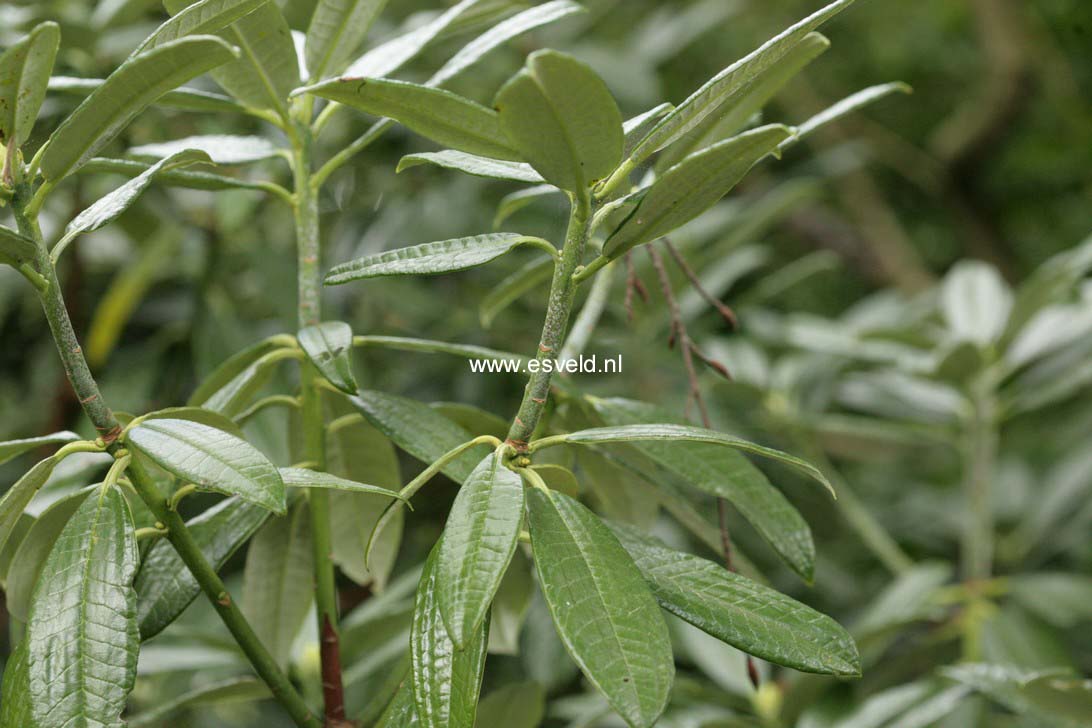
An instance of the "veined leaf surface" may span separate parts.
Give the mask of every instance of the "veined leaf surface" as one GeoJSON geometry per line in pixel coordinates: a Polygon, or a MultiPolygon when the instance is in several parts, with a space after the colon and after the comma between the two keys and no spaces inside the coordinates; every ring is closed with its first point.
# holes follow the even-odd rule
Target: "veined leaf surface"
{"type": "Polygon", "coordinates": [[[353,334],[349,325],[339,321],[330,321],[307,327],[298,332],[297,337],[300,347],[323,376],[332,384],[346,393],[354,394],[358,388],[352,368],[351,355],[353,344],[353,334]]]}

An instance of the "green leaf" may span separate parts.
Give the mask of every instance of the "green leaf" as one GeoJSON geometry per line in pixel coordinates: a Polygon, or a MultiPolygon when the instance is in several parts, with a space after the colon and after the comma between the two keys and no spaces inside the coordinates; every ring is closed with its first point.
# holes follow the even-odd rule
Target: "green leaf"
{"type": "Polygon", "coordinates": [[[4,494],[0,501],[0,551],[6,545],[16,522],[39,490],[49,478],[59,460],[54,455],[38,462],[11,487],[4,494]]]}
{"type": "Polygon", "coordinates": [[[359,48],[372,24],[387,3],[387,0],[319,0],[310,21],[306,36],[305,52],[306,64],[312,79],[319,79],[340,71],[359,48]]]}
{"type": "Polygon", "coordinates": [[[1004,331],[1013,303],[1012,292],[997,270],[988,264],[975,261],[964,261],[956,265],[947,275],[940,289],[940,302],[941,312],[953,337],[958,341],[969,341],[983,346],[997,339],[1004,331]]]}
{"type": "MultiPolygon", "coordinates": [[[[212,72],[213,78],[232,96],[246,106],[276,111],[284,116],[288,94],[299,84],[299,66],[289,27],[277,4],[273,2],[265,2],[217,35],[241,50],[241,57],[212,72]]],[[[164,6],[171,15],[176,15],[192,4],[191,0],[164,0],[164,6]]]]}
{"type": "Polygon", "coordinates": [[[130,430],[126,438],[127,444],[185,482],[194,484],[201,488],[239,497],[283,515],[286,509],[284,484],[276,468],[260,452],[247,442],[225,432],[196,422],[178,419],[150,419],[130,430]]]}
{"type": "Polygon", "coordinates": [[[610,174],[621,159],[624,140],[621,115],[615,102],[605,84],[589,67],[571,56],[550,50],[541,50],[530,55],[524,68],[505,84],[498,93],[494,102],[505,132],[524,158],[548,181],[562,189],[575,192],[586,188],[594,181],[610,174]]]}
{"type": "Polygon", "coordinates": [[[615,259],[637,246],[664,236],[709,209],[737,184],[756,163],[769,154],[776,153],[779,145],[793,134],[789,128],[781,125],[770,125],[746,132],[690,155],[668,170],[652,184],[633,211],[608,239],[603,248],[603,257],[615,259]]]}
{"type": "Polygon", "coordinates": [[[442,145],[473,154],[508,160],[519,160],[519,155],[512,147],[502,128],[497,112],[466,98],[444,90],[407,82],[384,79],[341,78],[298,89],[296,93],[307,93],[338,102],[376,116],[393,118],[415,132],[442,145]]]}
{"type": "Polygon", "coordinates": [[[196,150],[207,155],[207,159],[199,161],[210,161],[215,164],[236,165],[265,160],[282,155],[284,151],[266,138],[253,136],[214,135],[200,135],[164,142],[143,145],[131,148],[130,155],[162,159],[178,154],[184,150],[196,150]]]}
{"type": "Polygon", "coordinates": [[[492,654],[515,655],[519,653],[520,635],[535,588],[532,572],[533,568],[530,561],[518,548],[505,573],[494,598],[490,613],[490,618],[488,652],[492,654]]]}
{"type": "Polygon", "coordinates": [[[286,348],[290,341],[283,336],[272,336],[257,342],[231,356],[221,364],[199,384],[189,399],[187,403],[193,406],[202,405],[249,368],[264,355],[278,349],[286,348]]]}
{"type": "Polygon", "coordinates": [[[907,94],[912,93],[911,87],[904,83],[898,82],[893,82],[869,87],[850,95],[821,112],[811,117],[796,128],[796,136],[788,142],[795,143],[811,135],[818,129],[890,95],[894,93],[900,93],[907,94]]]}
{"type": "Polygon", "coordinates": [[[485,662],[487,636],[485,623],[463,650],[457,649],[449,636],[439,610],[439,577],[437,566],[439,547],[433,549],[425,565],[418,588],[411,634],[412,685],[418,720],[423,728],[473,728],[477,703],[485,662]]]}
{"type": "Polygon", "coordinates": [[[304,587],[313,581],[312,548],[309,514],[306,501],[302,501],[293,508],[288,516],[272,518],[257,532],[248,547],[243,579],[242,608],[256,634],[279,664],[287,666],[295,639],[311,607],[313,591],[304,587]]]}
{"type": "Polygon", "coordinates": [[[399,173],[406,169],[424,164],[430,164],[480,177],[531,183],[544,182],[543,178],[529,164],[494,159],[452,150],[444,150],[439,152],[410,154],[402,157],[395,172],[399,173]]]}
{"type": "Polygon", "coordinates": [[[940,671],[944,676],[975,689],[1015,712],[1059,728],[1077,728],[1085,724],[1092,705],[1092,690],[1087,681],[1065,669],[1032,671],[1009,665],[982,663],[964,663],[954,666],[942,667],[940,671]]]}
{"type": "Polygon", "coordinates": [[[4,666],[2,688],[0,692],[0,728],[39,728],[33,717],[29,691],[27,657],[27,642],[24,638],[15,645],[4,666]]]}
{"type": "Polygon", "coordinates": [[[1075,627],[1083,623],[1092,622],[1092,577],[1083,574],[1059,572],[1041,572],[1028,574],[1016,574],[1008,577],[1008,591],[1015,600],[1028,611],[1035,614],[1051,624],[1064,628],[1075,627]]]}
{"type": "Polygon", "coordinates": [[[463,484],[450,511],[440,544],[436,567],[439,608],[448,632],[458,649],[466,647],[477,635],[515,551],[522,522],[524,504],[523,485],[520,476],[505,466],[494,453],[482,460],[463,484]]]}
{"type": "Polygon", "coordinates": [[[152,183],[153,179],[161,172],[198,163],[211,161],[204,152],[188,149],[175,152],[153,165],[143,172],[101,198],[78,214],[66,227],[64,235],[50,253],[55,260],[72,240],[79,235],[98,230],[114,221],[134,203],[152,183]]]}
{"type": "MultiPolygon", "coordinates": [[[[723,442],[728,447],[712,447],[705,442],[667,441],[647,440],[641,445],[640,452],[658,465],[698,490],[726,499],[731,502],[794,570],[808,582],[813,578],[815,550],[808,524],[794,507],[734,445],[723,442]]],[[[623,429],[619,436],[628,437],[628,428],[653,419],[671,420],[670,414],[648,404],[621,399],[597,400],[592,402],[597,413],[611,426],[623,429]]]]}
{"type": "Polygon", "coordinates": [[[661,607],[728,644],[768,661],[807,672],[846,676],[859,676],[861,669],[857,647],[848,633],[832,619],[774,590],[731,572],[708,560],[674,550],[630,527],[616,526],[612,529],[633,558],[661,607]]]}
{"type": "Polygon", "coordinates": [[[60,28],[55,22],[44,22],[35,27],[28,36],[10,47],[0,57],[0,144],[20,148],[30,135],[45,96],[48,82],[60,42],[60,28]]]}
{"type": "Polygon", "coordinates": [[[120,492],[114,486],[86,499],[59,536],[45,564],[34,597],[27,628],[29,689],[34,717],[43,726],[117,726],[135,680],[139,639],[136,621],[136,598],[131,584],[139,562],[136,541],[129,508],[120,492]]]}
{"type": "Polygon", "coordinates": [[[339,389],[349,394],[355,394],[358,388],[352,369],[351,355],[353,344],[353,334],[349,325],[339,321],[330,321],[307,327],[298,332],[297,337],[300,347],[319,371],[328,381],[339,389]]]}
{"type": "Polygon", "coordinates": [[[238,677],[204,684],[144,711],[127,718],[127,728],[160,728],[169,719],[190,708],[241,702],[250,702],[268,698],[270,694],[268,687],[259,680],[247,677],[238,677]]]}
{"type": "Polygon", "coordinates": [[[534,29],[554,22],[575,13],[586,12],[582,6],[570,0],[553,0],[523,11],[497,24],[467,44],[448,61],[428,80],[427,85],[440,86],[459,75],[491,51],[512,39],[534,29]]]}
{"type": "Polygon", "coordinates": [[[401,684],[390,704],[389,704],[376,724],[376,728],[417,728],[421,725],[417,718],[412,682],[407,677],[401,684]]]}
{"type": "Polygon", "coordinates": [[[553,249],[552,245],[540,238],[513,233],[501,232],[440,241],[403,248],[357,259],[334,267],[325,279],[326,285],[338,285],[356,280],[395,275],[435,275],[465,270],[491,261],[509,252],[520,245],[531,245],[553,249]]]}
{"type": "Polygon", "coordinates": [[[222,30],[254,11],[269,0],[200,0],[177,12],[143,41],[136,52],[161,45],[186,36],[212,34],[222,30]]]}
{"type": "Polygon", "coordinates": [[[635,167],[652,154],[684,136],[711,114],[723,114],[752,90],[752,84],[765,72],[780,62],[797,45],[821,25],[853,3],[854,0],[837,0],[782,32],[745,57],[723,70],[698,89],[666,116],[646,138],[634,148],[627,159],[628,166],[635,167]]]}
{"type": "Polygon", "coordinates": [[[666,625],[654,599],[629,555],[601,520],[576,501],[560,493],[547,494],[533,488],[528,494],[530,531],[535,563],[543,592],[562,642],[590,682],[605,695],[612,708],[634,728],[653,726],[666,706],[674,675],[674,663],[666,625]]]}
{"type": "Polygon", "coordinates": [[[200,407],[184,406],[180,407],[170,407],[151,412],[143,416],[143,420],[164,419],[179,419],[197,422],[224,431],[241,439],[244,438],[244,433],[237,423],[224,415],[214,411],[200,407]]]}
{"type": "Polygon", "coordinates": [[[628,154],[649,132],[663,117],[675,108],[671,103],[663,103],[637,116],[627,120],[623,123],[624,141],[624,154],[628,154]]]}
{"type": "Polygon", "coordinates": [[[302,468],[293,468],[280,468],[279,471],[286,486],[308,488],[317,488],[382,496],[386,498],[400,499],[399,495],[386,487],[361,483],[336,476],[329,473],[315,471],[302,468]]]}
{"type": "MultiPolygon", "coordinates": [[[[238,113],[245,111],[244,107],[228,96],[189,87],[180,87],[168,91],[152,103],[157,106],[195,112],[238,113]]],[[[54,76],[49,79],[48,88],[50,92],[63,93],[84,97],[89,95],[105,83],[103,79],[80,78],[60,76],[54,76]]]]}
{"type": "Polygon", "coordinates": [[[522,682],[507,685],[490,693],[480,702],[475,726],[479,728],[538,728],[545,715],[545,691],[538,682],[522,682]]]}
{"type": "Polygon", "coordinates": [[[236,51],[220,39],[209,36],[194,36],[173,41],[143,52],[127,60],[84,100],[76,110],[64,120],[51,137],[41,162],[42,171],[47,180],[56,182],[79,168],[108,143],[143,110],[162,95],[185,82],[233,59],[236,51]]]}
{"type": "Polygon", "coordinates": [[[34,261],[37,255],[37,246],[33,241],[10,229],[0,226],[0,263],[16,266],[28,262],[34,261]]]}
{"type": "MultiPolygon", "coordinates": [[[[497,229],[510,217],[521,209],[544,197],[561,193],[557,188],[549,184],[545,184],[524,189],[507,195],[498,203],[493,222],[493,228],[497,229]]],[[[497,289],[492,289],[491,294],[497,289]]],[[[546,272],[552,272],[552,268],[546,272]]]]}
{"type": "Polygon", "coordinates": [[[78,434],[70,431],[58,431],[48,435],[0,442],[0,464],[5,463],[18,456],[35,449],[52,445],[61,445],[77,441],[81,439],[78,434]]]}
{"type": "MultiPolygon", "coordinates": [[[[269,192],[269,184],[214,173],[194,171],[172,170],[158,174],[157,183],[162,185],[209,191],[240,189],[269,192]]],[[[92,174],[113,173],[133,178],[146,171],[152,166],[148,163],[125,159],[93,158],[77,170],[83,174],[92,174]]]]}
{"type": "MultiPolygon", "coordinates": [[[[142,640],[150,639],[172,623],[200,593],[200,587],[179,556],[171,543],[161,539],[145,554],[134,584],[137,595],[137,614],[142,640]]],[[[241,545],[247,541],[267,519],[269,511],[237,498],[230,498],[221,502],[187,522],[187,528],[206,559],[214,568],[219,569],[241,545]]]]}

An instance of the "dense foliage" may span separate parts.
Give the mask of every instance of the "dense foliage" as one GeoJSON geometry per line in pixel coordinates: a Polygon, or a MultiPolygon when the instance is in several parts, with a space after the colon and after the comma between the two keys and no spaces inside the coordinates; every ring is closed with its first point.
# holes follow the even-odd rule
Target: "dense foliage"
{"type": "Polygon", "coordinates": [[[174,0],[58,1],[0,6],[0,336],[3,340],[0,565],[8,628],[0,728],[127,725],[471,726],[1082,726],[1092,718],[1092,607],[1089,424],[1092,240],[1085,242],[1092,127],[1079,33],[1092,19],[1076,1],[1029,9],[1001,0],[968,4],[782,3],[461,0],[443,7],[378,0],[174,0]],[[622,373],[554,374],[549,365],[591,356],[622,361],[622,373]]]}

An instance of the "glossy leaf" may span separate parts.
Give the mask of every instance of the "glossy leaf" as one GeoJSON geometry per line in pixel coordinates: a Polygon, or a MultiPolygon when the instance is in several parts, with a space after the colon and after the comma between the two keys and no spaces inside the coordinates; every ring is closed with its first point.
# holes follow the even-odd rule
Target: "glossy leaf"
{"type": "Polygon", "coordinates": [[[733,188],[759,160],[777,151],[779,145],[793,134],[789,127],[771,125],[746,132],[690,155],[659,177],[640,200],[636,208],[604,244],[603,255],[609,259],[617,258],[632,248],[663,236],[693,219],[711,207],[733,188]]]}
{"type": "Polygon", "coordinates": [[[128,59],[85,99],[75,111],[65,119],[51,137],[41,161],[42,171],[47,180],[56,181],[71,173],[91,158],[120,132],[132,119],[163,94],[200,75],[233,59],[237,51],[219,39],[211,36],[193,36],[169,42],[128,59]]]}
{"type": "Polygon", "coordinates": [[[474,154],[501,159],[518,160],[520,156],[512,147],[502,128],[496,112],[471,100],[444,90],[407,82],[384,79],[365,79],[343,78],[300,89],[297,93],[307,93],[338,102],[376,116],[392,118],[418,134],[447,147],[474,154]]]}
{"type": "Polygon", "coordinates": [[[0,551],[6,545],[16,522],[39,490],[46,482],[52,473],[58,461],[57,457],[52,456],[38,462],[13,485],[5,492],[0,500],[0,551]]]}
{"type": "Polygon", "coordinates": [[[535,563],[545,598],[562,641],[587,678],[605,695],[612,708],[635,728],[653,726],[666,706],[674,674],[674,663],[666,625],[657,605],[629,555],[606,526],[586,508],[560,492],[547,495],[535,488],[528,493],[530,531],[535,563]]]}
{"type": "Polygon", "coordinates": [[[348,394],[356,393],[357,387],[352,368],[351,355],[353,344],[352,330],[347,323],[339,322],[325,322],[301,329],[297,336],[300,347],[323,376],[332,384],[348,394]]]}
{"type": "Polygon", "coordinates": [[[388,0],[318,0],[306,34],[305,55],[306,65],[315,80],[340,71],[359,48],[372,24],[386,5],[388,0]]]}
{"type": "Polygon", "coordinates": [[[543,178],[529,164],[494,159],[452,150],[444,150],[439,152],[410,154],[401,158],[396,171],[401,172],[406,169],[423,164],[430,164],[476,176],[497,179],[533,183],[544,182],[543,178]]]}
{"type": "Polygon", "coordinates": [[[584,189],[593,181],[609,175],[621,160],[623,145],[622,119],[618,107],[605,84],[588,66],[572,57],[555,51],[543,50],[529,56],[525,67],[506,83],[498,93],[494,103],[507,136],[523,157],[549,182],[565,190],[576,191],[584,189]]]}
{"type": "Polygon", "coordinates": [[[417,728],[421,725],[416,716],[416,708],[411,680],[407,677],[400,685],[394,697],[376,724],[376,728],[417,728]]]}
{"type": "Polygon", "coordinates": [[[34,260],[37,254],[37,245],[30,239],[14,231],[4,227],[0,227],[0,263],[16,266],[34,260]]]}
{"type": "Polygon", "coordinates": [[[308,488],[317,488],[347,492],[382,496],[386,498],[397,499],[398,495],[386,487],[361,483],[336,476],[328,473],[299,468],[280,468],[279,471],[286,486],[308,488]]]}
{"type": "Polygon", "coordinates": [[[279,348],[284,348],[288,342],[281,337],[274,336],[259,341],[234,354],[222,363],[198,385],[188,401],[189,405],[197,406],[203,404],[263,356],[279,348]]]}
{"type": "Polygon", "coordinates": [[[545,692],[542,686],[535,682],[522,682],[507,685],[491,692],[482,699],[479,705],[477,719],[475,724],[476,728],[538,728],[545,715],[545,692]]]}
{"type": "Polygon", "coordinates": [[[662,607],[722,641],[765,660],[807,672],[847,676],[860,675],[861,666],[856,646],[849,634],[832,619],[778,592],[702,558],[673,550],[632,527],[618,526],[612,529],[628,551],[662,607]]]}
{"type": "MultiPolygon", "coordinates": [[[[791,504],[744,455],[732,446],[714,447],[702,442],[647,440],[640,447],[641,454],[697,490],[727,499],[770,544],[785,561],[804,579],[810,581],[814,570],[815,549],[808,523],[791,504]]],[[[596,412],[610,425],[624,429],[654,419],[670,421],[671,415],[651,405],[622,399],[598,400],[593,401],[596,412]]]]}
{"type": "Polygon", "coordinates": [[[48,82],[60,42],[60,28],[55,22],[44,22],[35,27],[28,36],[8,48],[0,57],[0,144],[21,147],[30,134],[45,96],[48,82]]]}
{"type": "Polygon", "coordinates": [[[711,114],[724,113],[751,89],[751,84],[766,71],[782,61],[789,52],[822,24],[852,4],[855,0],[836,0],[771,39],[751,53],[723,70],[700,87],[659,123],[656,127],[628,156],[628,160],[634,167],[655,152],[667,146],[689,132],[711,114]]]}
{"type": "Polygon", "coordinates": [[[133,524],[125,499],[115,487],[87,498],[62,531],[45,563],[35,594],[27,627],[29,691],[34,719],[43,726],[117,726],[135,680],[139,639],[132,582],[139,560],[133,524]]]}
{"type": "Polygon", "coordinates": [[[179,419],[193,421],[226,432],[239,438],[244,438],[244,433],[237,423],[224,415],[214,411],[200,407],[184,406],[180,407],[170,407],[151,412],[143,416],[144,420],[161,419],[179,419]]]}
{"type": "Polygon", "coordinates": [[[407,247],[362,258],[335,266],[326,277],[326,285],[337,285],[356,280],[395,275],[435,275],[465,270],[491,261],[509,252],[516,247],[529,244],[541,247],[553,247],[541,238],[513,233],[501,232],[447,240],[407,247]]]}
{"type": "Polygon", "coordinates": [[[278,471],[261,453],[247,442],[220,430],[196,422],[177,419],[152,419],[143,422],[128,433],[126,440],[127,444],[185,482],[194,484],[201,488],[239,497],[280,514],[285,512],[285,487],[278,471]]]}
{"type": "MultiPolygon", "coordinates": [[[[241,54],[238,59],[212,71],[213,78],[232,96],[246,106],[284,113],[287,96],[299,83],[299,69],[290,30],[276,2],[265,2],[216,35],[240,49],[241,54]]],[[[190,0],[164,0],[164,5],[171,16],[176,15],[194,3],[190,0]]]]}
{"type": "Polygon", "coordinates": [[[137,51],[158,46],[176,39],[193,35],[213,34],[226,28],[255,10],[269,0],[200,0],[177,12],[142,42],[137,51]]]}
{"type": "Polygon", "coordinates": [[[251,136],[214,135],[200,135],[159,143],[147,144],[131,148],[128,153],[135,156],[164,159],[180,153],[184,150],[196,150],[207,155],[208,160],[216,164],[231,165],[244,164],[273,158],[283,154],[282,150],[266,138],[251,136]]]}
{"type": "Polygon", "coordinates": [[[311,530],[307,503],[303,500],[293,508],[288,516],[271,518],[255,535],[248,547],[243,579],[242,608],[255,632],[279,664],[287,665],[293,645],[311,606],[313,591],[305,587],[313,581],[311,530]]]}
{"type": "Polygon", "coordinates": [[[439,577],[437,566],[438,548],[434,548],[426,562],[418,588],[411,634],[412,684],[418,722],[424,728],[473,728],[486,655],[487,625],[483,624],[464,649],[457,649],[449,636],[440,613],[438,601],[439,577]]]}
{"type": "Polygon", "coordinates": [[[464,648],[471,640],[476,639],[516,548],[523,518],[524,490],[520,476],[505,466],[494,453],[483,459],[465,481],[457,496],[449,514],[437,556],[436,571],[439,609],[449,634],[458,649],[464,648]]]}
{"type": "Polygon", "coordinates": [[[62,445],[80,440],[79,434],[69,431],[59,431],[48,435],[0,442],[0,465],[18,456],[35,449],[55,445],[62,445]]]}
{"type": "MultiPolygon", "coordinates": [[[[200,593],[200,587],[171,544],[164,539],[153,545],[144,557],[134,583],[137,596],[137,614],[142,640],[150,639],[172,623],[200,593]]],[[[187,522],[187,528],[206,559],[216,569],[220,568],[237,549],[250,538],[267,519],[269,512],[265,509],[237,498],[230,497],[187,522]]]]}

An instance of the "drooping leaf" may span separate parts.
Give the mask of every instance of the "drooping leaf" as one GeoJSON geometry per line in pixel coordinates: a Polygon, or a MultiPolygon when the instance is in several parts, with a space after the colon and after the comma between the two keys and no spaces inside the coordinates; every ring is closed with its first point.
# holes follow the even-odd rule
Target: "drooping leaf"
{"type": "Polygon", "coordinates": [[[240,497],[282,515],[286,508],[284,484],[278,471],[260,452],[247,442],[220,430],[196,422],[177,419],[152,419],[143,422],[128,433],[126,440],[127,444],[185,482],[194,484],[201,488],[240,497]]]}
{"type": "Polygon", "coordinates": [[[605,84],[589,67],[571,56],[550,50],[542,50],[529,55],[525,67],[506,83],[498,93],[494,103],[507,136],[520,153],[546,180],[563,189],[575,192],[584,189],[593,181],[609,175],[621,160],[623,145],[622,119],[618,107],[605,84]]]}
{"type": "Polygon", "coordinates": [[[473,728],[479,692],[486,656],[487,624],[483,624],[464,649],[457,649],[449,636],[440,613],[438,601],[439,577],[437,566],[438,546],[432,551],[425,565],[418,588],[411,635],[412,684],[418,722],[425,728],[473,728]]]}
{"type": "Polygon", "coordinates": [[[439,152],[410,154],[401,158],[396,171],[400,173],[405,169],[424,164],[430,164],[476,176],[496,179],[536,183],[544,182],[543,178],[529,164],[494,159],[452,150],[444,150],[439,152]]]}
{"type": "Polygon", "coordinates": [[[18,456],[35,449],[52,445],[61,445],[80,440],[79,434],[69,431],[59,431],[47,435],[0,442],[0,465],[18,456]]]}
{"type": "Polygon", "coordinates": [[[494,452],[482,460],[463,484],[449,514],[437,555],[436,570],[439,609],[449,634],[458,649],[466,647],[471,640],[476,639],[516,547],[523,517],[524,491],[521,477],[505,466],[494,452]]]}
{"type": "Polygon", "coordinates": [[[530,245],[553,248],[550,244],[540,238],[513,233],[487,233],[486,234],[422,244],[369,256],[335,266],[325,278],[326,285],[337,285],[356,280],[393,275],[435,275],[465,270],[491,261],[509,252],[520,245],[530,245]]]}
{"type": "Polygon", "coordinates": [[[306,65],[313,79],[320,79],[340,71],[359,48],[372,24],[387,3],[387,0],[319,0],[310,21],[306,36],[305,53],[306,65]]]}
{"type": "MultiPolygon", "coordinates": [[[[168,91],[153,101],[153,105],[187,111],[222,113],[242,113],[246,108],[227,96],[195,88],[182,86],[168,91]]],[[[105,83],[104,79],[54,76],[49,79],[48,88],[50,92],[62,93],[85,97],[89,95],[105,83]]],[[[85,169],[81,166],[80,171],[85,169]]]]}
{"type": "Polygon", "coordinates": [[[24,638],[13,649],[4,665],[2,685],[0,689],[0,728],[40,728],[33,717],[28,684],[27,642],[24,638]]]}
{"type": "Polygon", "coordinates": [[[313,576],[310,519],[306,501],[300,501],[288,516],[271,518],[255,535],[248,547],[243,579],[242,608],[255,632],[279,664],[286,665],[291,655],[291,649],[311,606],[313,591],[304,587],[312,582],[313,576]]]}
{"type": "Polygon", "coordinates": [[[200,0],[177,12],[168,20],[161,25],[141,43],[136,52],[161,45],[185,36],[212,34],[222,30],[254,11],[268,0],[200,0]]]}
{"type": "MultiPolygon", "coordinates": [[[[245,105],[259,109],[265,109],[284,114],[288,95],[299,84],[300,74],[290,29],[277,3],[264,2],[217,35],[232,45],[240,47],[241,55],[238,59],[212,71],[213,78],[232,96],[245,105]]],[[[192,4],[192,0],[164,0],[164,6],[171,15],[177,15],[192,4]]]]}
{"type": "Polygon", "coordinates": [[[16,522],[19,518],[40,488],[44,485],[52,473],[58,461],[54,455],[38,462],[13,485],[5,492],[0,500],[0,551],[6,545],[16,522]]]}
{"type": "MultiPolygon", "coordinates": [[[[137,596],[137,616],[142,639],[147,640],[159,633],[178,617],[200,592],[200,586],[182,561],[172,544],[164,539],[154,544],[144,557],[134,583],[137,596]]],[[[235,551],[253,535],[269,516],[268,510],[237,498],[228,498],[187,522],[187,528],[206,559],[214,568],[219,569],[235,551]]]]}
{"type": "Polygon", "coordinates": [[[286,486],[308,488],[317,488],[382,496],[388,498],[398,498],[398,494],[385,487],[357,482],[336,476],[329,473],[310,470],[302,468],[280,468],[279,471],[286,486]]]}
{"type": "Polygon", "coordinates": [[[0,226],[0,263],[16,266],[34,260],[37,254],[37,246],[34,241],[10,229],[0,226]]]}
{"type": "Polygon", "coordinates": [[[659,177],[640,200],[636,208],[614,232],[603,247],[603,256],[613,260],[636,246],[659,238],[693,219],[711,207],[733,188],[758,161],[777,150],[779,145],[793,134],[789,128],[781,125],[770,125],[746,132],[690,155],[659,177]]]}
{"type": "Polygon", "coordinates": [[[711,114],[723,113],[751,89],[751,84],[765,72],[779,62],[811,32],[853,3],[854,0],[836,0],[773,38],[748,55],[723,70],[704,84],[666,116],[647,137],[638,144],[626,159],[634,168],[654,152],[667,146],[689,132],[711,114]]]}
{"type": "Polygon", "coordinates": [[[501,726],[508,728],[538,728],[545,715],[545,693],[543,687],[536,682],[522,682],[507,685],[491,692],[482,699],[479,705],[477,719],[475,724],[476,728],[493,728],[501,726]]]}
{"type": "Polygon", "coordinates": [[[192,36],[173,41],[143,52],[125,61],[65,119],[51,137],[41,160],[42,171],[47,180],[56,181],[71,173],[91,158],[120,132],[132,119],[163,94],[200,75],[235,58],[237,51],[218,38],[210,36],[192,36]]]}
{"type": "Polygon", "coordinates": [[[354,394],[358,388],[352,368],[351,355],[353,344],[353,334],[349,325],[339,321],[330,321],[307,327],[298,332],[297,337],[300,347],[323,376],[332,384],[348,394],[354,394]]]}
{"type": "Polygon", "coordinates": [[[28,684],[34,718],[42,726],[117,726],[135,680],[139,639],[136,622],[135,595],[131,585],[139,562],[133,523],[124,496],[113,486],[86,499],[62,531],[46,561],[35,593],[27,627],[28,684]]]}
{"type": "Polygon", "coordinates": [[[231,165],[245,164],[277,157],[283,154],[283,150],[266,138],[253,136],[215,135],[203,135],[183,138],[166,142],[141,145],[130,149],[129,154],[140,157],[149,157],[159,159],[165,159],[186,150],[197,150],[207,155],[208,160],[216,164],[231,165]]]}
{"type": "Polygon", "coordinates": [[[44,22],[35,27],[28,36],[10,47],[0,57],[0,144],[21,147],[30,134],[45,96],[48,82],[60,42],[60,28],[55,22],[44,22]]]}
{"type": "Polygon", "coordinates": [[[300,89],[297,93],[308,93],[338,102],[376,116],[392,118],[418,134],[447,147],[477,155],[508,160],[520,160],[519,155],[512,147],[502,128],[496,112],[469,99],[441,89],[396,80],[341,78],[300,89]]]}
{"type": "Polygon", "coordinates": [[[832,619],[770,588],[727,570],[708,560],[674,550],[628,526],[614,526],[613,531],[628,551],[662,607],[719,639],[760,658],[807,672],[854,676],[860,674],[861,668],[857,648],[849,634],[832,619]]]}
{"type": "Polygon", "coordinates": [[[563,643],[589,680],[605,695],[612,708],[634,728],[647,728],[655,724],[666,706],[674,675],[674,663],[666,624],[636,565],[609,529],[585,507],[561,493],[546,494],[534,488],[528,494],[530,531],[535,563],[545,598],[563,643]]]}

